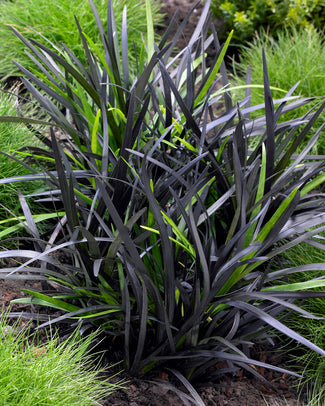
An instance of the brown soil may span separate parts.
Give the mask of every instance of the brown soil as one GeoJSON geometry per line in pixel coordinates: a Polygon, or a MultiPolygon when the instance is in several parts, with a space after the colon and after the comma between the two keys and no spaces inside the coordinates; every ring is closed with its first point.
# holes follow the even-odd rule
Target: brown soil
{"type": "MultiPolygon", "coordinates": [[[[277,393],[263,387],[258,383],[245,378],[240,381],[228,378],[217,384],[208,382],[204,385],[200,385],[196,388],[205,406],[303,406],[305,403],[299,401],[296,395],[289,391],[285,393],[277,393]]],[[[129,382],[128,387],[117,392],[110,396],[103,405],[108,406],[129,405],[132,406],[178,406],[186,404],[174,393],[165,388],[148,381],[134,379],[129,382]]],[[[184,388],[180,388],[184,393],[188,393],[184,388]]],[[[187,403],[191,405],[196,403],[187,403]]]]}
{"type": "MultiPolygon", "coordinates": [[[[163,35],[165,32],[165,27],[166,29],[177,10],[177,17],[176,22],[174,28],[172,32],[176,32],[177,28],[198,2],[197,0],[161,0],[162,4],[162,13],[164,16],[164,20],[161,27],[156,27],[157,33],[163,35]]],[[[181,49],[185,48],[196,26],[201,14],[202,10],[204,6],[204,2],[200,2],[194,10],[190,17],[188,24],[185,27],[180,38],[177,43],[178,48],[181,49]]],[[[222,25],[222,21],[213,17],[212,21],[215,27],[217,32],[222,25]]]]}
{"type": "MultiPolygon", "coordinates": [[[[195,388],[206,406],[301,406],[306,405],[306,399],[300,400],[296,387],[297,381],[288,376],[261,369],[258,371],[271,383],[272,389],[255,378],[247,376],[242,370],[235,376],[224,376],[218,383],[212,382],[198,383],[195,388]]],[[[113,380],[117,381],[123,378],[127,380],[124,388],[114,393],[103,401],[103,406],[121,406],[125,405],[132,406],[168,406],[193,405],[194,403],[182,401],[177,394],[161,385],[170,383],[188,395],[188,391],[163,370],[147,379],[141,379],[128,376],[124,371],[113,380]],[[153,382],[159,380],[160,384],[153,382]]],[[[178,19],[180,23],[197,2],[196,0],[163,0],[162,12],[166,15],[165,21],[166,25],[178,8],[179,11],[178,19]]],[[[7,308],[12,300],[24,296],[19,285],[9,281],[0,280],[0,308],[7,308]]],[[[258,353],[261,360],[283,367],[281,356],[267,349],[260,348],[258,353]]],[[[193,14],[181,42],[180,47],[185,45],[195,26],[203,6],[199,5],[193,14]]],[[[15,304],[11,310],[16,311],[23,311],[28,313],[35,311],[29,305],[15,304]]],[[[37,283],[25,283],[26,286],[37,289],[41,286],[37,283]]],[[[110,360],[108,355],[107,363],[112,364],[117,360],[110,360]]],[[[215,25],[220,27],[220,21],[215,20],[215,25]]]]}

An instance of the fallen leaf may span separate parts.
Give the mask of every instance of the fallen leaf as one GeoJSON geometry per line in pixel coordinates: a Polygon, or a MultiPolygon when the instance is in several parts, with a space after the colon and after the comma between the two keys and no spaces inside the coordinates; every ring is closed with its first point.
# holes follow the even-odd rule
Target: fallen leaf
{"type": "Polygon", "coordinates": [[[261,386],[260,389],[261,392],[268,394],[275,394],[276,392],[270,388],[265,386],[261,386]]]}

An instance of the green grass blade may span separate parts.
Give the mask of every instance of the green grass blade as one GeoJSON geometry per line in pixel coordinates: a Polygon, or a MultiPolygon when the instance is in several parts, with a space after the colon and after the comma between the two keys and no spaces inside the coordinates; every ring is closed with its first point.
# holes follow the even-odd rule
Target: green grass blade
{"type": "Polygon", "coordinates": [[[209,77],[205,84],[201,90],[195,101],[194,106],[195,107],[203,100],[209,89],[215,79],[217,74],[224,59],[227,50],[231,40],[233,33],[233,31],[231,31],[221,51],[217,61],[211,72],[209,77]]]}
{"type": "Polygon", "coordinates": [[[44,294],[27,289],[20,289],[24,292],[31,295],[36,298],[43,302],[45,305],[49,305],[60,310],[71,312],[76,311],[81,309],[79,307],[68,303],[62,300],[51,297],[44,294]]]}
{"type": "Polygon", "coordinates": [[[101,115],[101,111],[99,108],[93,125],[91,136],[91,149],[94,154],[97,154],[99,145],[98,144],[97,133],[99,125],[100,115],[101,115]]]}
{"type": "MultiPolygon", "coordinates": [[[[255,204],[262,200],[264,193],[265,184],[266,176],[266,152],[264,142],[262,145],[262,159],[260,171],[260,175],[258,183],[257,191],[255,200],[255,204]]],[[[245,242],[244,246],[246,247],[250,242],[255,230],[257,222],[255,222],[250,228],[247,232],[245,238],[245,242]]],[[[250,220],[251,220],[259,213],[261,208],[261,204],[257,205],[259,206],[256,206],[251,215],[250,220]]]]}
{"type": "Polygon", "coordinates": [[[154,31],[152,13],[151,4],[151,0],[146,0],[146,8],[147,28],[147,37],[148,57],[148,62],[149,64],[150,60],[154,53],[154,31]]]}
{"type": "Polygon", "coordinates": [[[325,280],[309,280],[311,281],[300,282],[274,286],[262,289],[262,291],[297,291],[310,289],[323,288],[325,287],[325,280]]]}
{"type": "Polygon", "coordinates": [[[307,194],[316,188],[321,185],[325,182],[325,174],[320,174],[320,175],[316,177],[316,178],[309,182],[302,188],[301,192],[301,196],[303,196],[307,194]]]}
{"type": "Polygon", "coordinates": [[[299,191],[299,187],[296,187],[282,203],[276,211],[271,218],[263,228],[256,238],[256,240],[263,242],[269,234],[277,222],[278,222],[282,215],[290,204],[299,191]]]}

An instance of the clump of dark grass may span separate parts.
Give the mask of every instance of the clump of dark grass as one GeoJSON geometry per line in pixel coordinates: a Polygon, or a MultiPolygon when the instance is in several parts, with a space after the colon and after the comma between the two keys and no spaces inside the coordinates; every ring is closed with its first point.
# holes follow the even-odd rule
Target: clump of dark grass
{"type": "MultiPolygon", "coordinates": [[[[204,6],[200,20],[186,48],[171,57],[172,51],[189,18],[184,20],[170,43],[166,42],[174,20],[159,43],[155,45],[149,0],[147,4],[148,35],[141,54],[133,66],[128,57],[127,15],[124,11],[120,42],[114,35],[114,19],[111,13],[105,30],[94,4],[90,1],[103,46],[103,53],[96,48],[77,23],[87,61],[85,65],[66,47],[66,58],[34,40],[29,41],[12,29],[38,60],[38,67],[46,77],[45,81],[16,62],[26,77],[23,83],[51,119],[50,125],[58,126],[65,136],[59,139],[51,129],[51,140],[43,138],[50,151],[30,149],[40,170],[31,169],[30,179],[42,178],[49,188],[41,199],[53,204],[53,214],[58,219],[45,237],[40,234],[34,217],[22,195],[20,200],[34,249],[1,252],[0,257],[28,258],[18,267],[1,270],[1,277],[30,279],[36,277],[44,284],[41,291],[23,290],[31,296],[17,301],[54,307],[65,312],[62,316],[49,320],[51,324],[64,320],[79,321],[84,330],[99,326],[117,349],[123,351],[125,367],[131,374],[145,373],[155,368],[170,368],[192,381],[209,375],[213,379],[226,372],[233,373],[242,368],[260,377],[252,365],[286,371],[251,358],[250,347],[255,341],[269,339],[268,330],[276,330],[324,356],[325,351],[278,320],[284,313],[293,311],[302,316],[315,317],[298,305],[299,300],[309,297],[325,297],[320,288],[323,281],[307,280],[298,291],[287,279],[287,275],[303,271],[299,265],[274,271],[271,265],[273,259],[300,242],[314,243],[314,236],[324,231],[324,195],[317,192],[324,182],[324,162],[308,155],[323,129],[319,127],[302,152],[296,154],[298,147],[306,138],[325,108],[323,100],[299,119],[286,118],[288,113],[309,103],[314,99],[293,97],[295,86],[279,100],[273,100],[269,82],[266,58],[263,53],[263,75],[264,101],[262,105],[249,106],[249,94],[235,105],[232,101],[223,59],[231,38],[221,48],[213,25],[209,31],[209,0],[204,6]],[[215,48],[215,59],[208,68],[206,61],[206,49],[211,43],[215,48]],[[224,101],[225,113],[215,117],[214,105],[224,101]],[[222,360],[226,368],[212,371],[210,367],[222,360]],[[255,110],[261,113],[254,120],[250,116],[255,110]],[[59,254],[63,252],[69,261],[62,260],[59,254]]],[[[21,177],[11,177],[1,183],[19,181],[21,177]]],[[[31,125],[37,121],[25,118],[31,125]]]]}

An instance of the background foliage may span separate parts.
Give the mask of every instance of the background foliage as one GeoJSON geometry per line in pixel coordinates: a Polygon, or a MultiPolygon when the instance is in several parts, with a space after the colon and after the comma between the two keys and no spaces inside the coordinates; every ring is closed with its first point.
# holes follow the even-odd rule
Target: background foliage
{"type": "MultiPolygon", "coordinates": [[[[32,145],[35,146],[42,144],[33,133],[22,123],[4,122],[0,122],[0,153],[0,163],[1,171],[0,178],[7,178],[13,176],[21,175],[29,173],[29,171],[10,157],[22,148],[32,145]]],[[[9,223],[3,221],[12,217],[12,212],[18,215],[20,207],[17,190],[19,187],[25,195],[37,191],[44,183],[37,182],[24,182],[12,184],[0,185],[0,231],[7,227],[9,223]],[[11,213],[7,211],[9,209],[11,213]]],[[[0,116],[17,116],[17,103],[18,87],[13,87],[7,91],[0,92],[0,116]]],[[[36,113],[33,105],[26,100],[23,109],[27,109],[29,114],[36,113]]],[[[20,100],[20,107],[22,101],[20,100]]]]}
{"type": "Polygon", "coordinates": [[[258,32],[263,29],[273,35],[277,36],[281,28],[295,27],[297,30],[304,29],[308,30],[312,28],[323,29],[325,17],[325,4],[324,0],[259,0],[232,1],[224,0],[213,0],[211,8],[215,16],[224,19],[224,26],[226,36],[230,30],[234,29],[234,37],[237,43],[241,44],[250,39],[258,32]]]}
{"type": "MultiPolygon", "coordinates": [[[[12,25],[26,37],[41,40],[46,38],[47,45],[51,44],[56,47],[62,42],[75,52],[78,57],[83,57],[83,51],[74,17],[76,15],[86,34],[91,37],[96,46],[101,46],[100,36],[93,23],[92,12],[88,1],[80,0],[62,0],[51,2],[44,0],[17,0],[10,1],[0,0],[0,57],[1,61],[0,72],[1,77],[16,75],[20,72],[12,64],[13,59],[23,63],[25,67],[32,67],[33,63],[24,51],[24,44],[12,36],[8,25],[12,25]]],[[[127,7],[129,18],[128,28],[129,34],[129,52],[134,58],[135,53],[133,45],[133,40],[138,53],[142,42],[141,34],[146,35],[146,9],[144,1],[132,0],[121,1],[114,0],[113,4],[116,20],[116,26],[120,36],[120,30],[124,5],[127,7]]],[[[105,23],[107,16],[107,1],[95,0],[95,4],[102,19],[105,23]]],[[[157,25],[162,19],[159,1],[156,0],[152,2],[153,18],[157,25]]]]}
{"type": "MultiPolygon", "coordinates": [[[[292,361],[292,365],[297,365],[300,361],[305,367],[303,377],[303,382],[308,384],[315,394],[309,403],[312,406],[324,404],[325,396],[324,386],[325,378],[325,367],[324,358],[302,346],[294,346],[288,351],[291,356],[292,361]]],[[[314,262],[325,263],[325,252],[317,246],[312,246],[302,243],[288,251],[281,257],[282,265],[285,266],[299,265],[304,266],[314,262]]],[[[325,341],[325,337],[324,324],[323,320],[300,320],[293,316],[288,319],[288,324],[296,331],[300,331],[303,336],[310,338],[321,347],[324,347],[325,341]]],[[[307,300],[302,304],[303,308],[322,318],[324,311],[325,303],[323,298],[316,298],[307,300]]],[[[290,280],[295,283],[299,283],[304,281],[308,278],[321,278],[323,273],[316,269],[305,274],[296,274],[290,276],[290,280]]],[[[317,243],[323,243],[324,237],[324,233],[317,238],[317,243]]]]}
{"type": "MultiPolygon", "coordinates": [[[[251,90],[252,103],[255,104],[263,103],[264,97],[262,86],[263,84],[262,51],[264,49],[267,57],[269,80],[273,87],[273,95],[275,98],[282,97],[282,89],[288,89],[299,81],[299,84],[294,93],[306,97],[323,97],[325,94],[325,87],[324,83],[325,73],[325,53],[323,49],[324,36],[321,32],[313,31],[300,31],[293,29],[291,30],[278,30],[276,39],[264,32],[255,37],[254,41],[248,45],[241,47],[241,50],[238,63],[233,62],[233,68],[234,74],[231,80],[232,84],[242,86],[246,85],[246,71],[249,66],[253,86],[251,90]]],[[[325,135],[322,133],[318,141],[314,146],[312,152],[320,155],[325,154],[325,135]]],[[[288,115],[293,118],[297,118],[298,114],[307,113],[310,107],[309,105],[298,111],[293,111],[288,115]]],[[[234,98],[238,97],[240,100],[243,96],[246,90],[243,89],[234,91],[234,98]]],[[[322,113],[317,124],[319,125],[324,122],[324,113],[322,113]]],[[[301,150],[306,144],[307,143],[301,145],[301,150]]],[[[310,139],[311,134],[306,140],[310,139]]]]}

